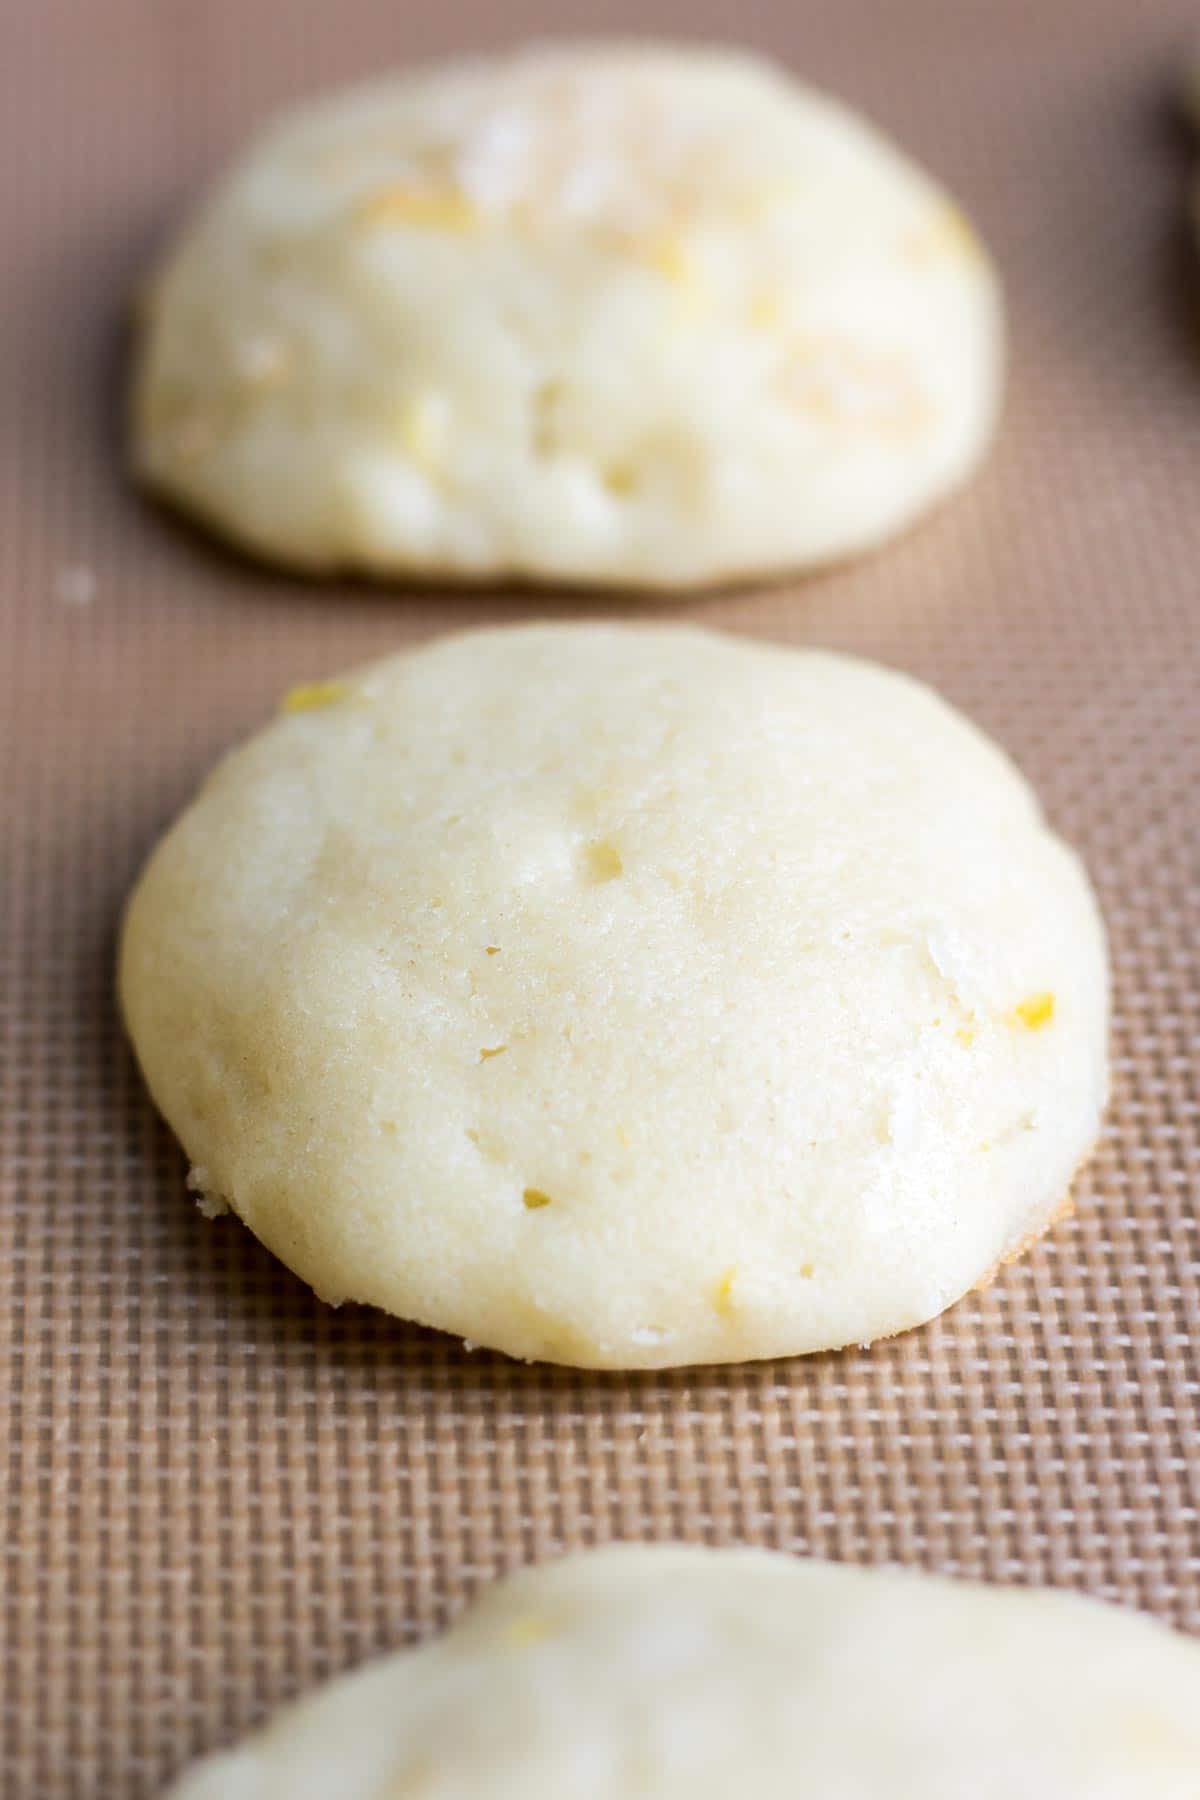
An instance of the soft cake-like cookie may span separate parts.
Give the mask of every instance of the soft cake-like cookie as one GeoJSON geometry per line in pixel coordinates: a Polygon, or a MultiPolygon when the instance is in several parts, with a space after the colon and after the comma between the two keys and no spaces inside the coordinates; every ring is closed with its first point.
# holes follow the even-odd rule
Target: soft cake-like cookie
{"type": "Polygon", "coordinates": [[[855,1800],[1194,1800],[1200,1757],[1200,1647],[1145,1618],[1076,1597],[803,1561],[764,1552],[626,1548],[584,1555],[522,1574],[495,1587],[439,1642],[371,1664],[293,1707],[237,1751],[200,1765],[175,1791],[177,1800],[553,1800],[795,1800],[798,1795],[855,1800]]]}
{"type": "Polygon", "coordinates": [[[1002,365],[997,286],[981,244],[944,192],[852,113],[747,56],[705,49],[592,45],[543,49],[413,72],[303,109],[268,130],[188,228],[146,297],[133,398],[132,461],[144,481],[260,555],[301,569],[541,578],[670,588],[812,564],[872,545],[906,524],[973,468],[993,427],[1002,365]]]}
{"type": "Polygon", "coordinates": [[[1105,1087],[1107,976],[1101,924],[1080,864],[1044,824],[1031,790],[999,751],[924,687],[873,665],[685,629],[571,625],[468,633],[290,695],[278,720],[222,764],[155,853],[129,906],[120,964],[124,1012],[150,1088],[189,1154],[205,1205],[229,1208],[327,1299],[364,1301],[522,1357],[622,1368],[771,1356],[871,1340],[931,1318],[1048,1223],[1097,1134],[1105,1087]]]}

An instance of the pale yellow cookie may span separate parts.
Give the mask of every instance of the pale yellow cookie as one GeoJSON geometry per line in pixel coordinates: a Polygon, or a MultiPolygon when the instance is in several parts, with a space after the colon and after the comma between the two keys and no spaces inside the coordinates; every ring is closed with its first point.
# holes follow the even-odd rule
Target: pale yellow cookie
{"type": "Polygon", "coordinates": [[[176,1800],[625,1800],[964,1800],[1195,1800],[1200,1757],[1200,1646],[1139,1615],[1066,1594],[991,1587],[907,1573],[863,1570],[755,1551],[626,1548],[577,1556],[494,1586],[439,1642],[375,1662],[286,1710],[240,1749],[201,1765],[174,1790],[176,1800]]]}
{"type": "Polygon", "coordinates": [[[485,578],[503,575],[672,588],[818,563],[880,542],[961,481],[979,459],[993,426],[1002,374],[998,287],[980,241],[944,192],[853,113],[748,56],[698,48],[584,44],[420,70],[304,108],[266,131],[187,228],[149,292],[142,318],[132,408],[132,463],[148,484],[262,556],[302,569],[485,578]]]}
{"type": "Polygon", "coordinates": [[[277,721],[223,763],[155,853],[130,904],[120,961],[123,1009],[150,1088],[194,1163],[193,1184],[209,1206],[227,1206],[325,1298],[361,1300],[519,1356],[615,1368],[766,1357],[872,1340],[933,1317],[1048,1221],[1097,1135],[1106,1082],[1107,970],[1101,923],[1081,865],[1044,824],[1031,790],[998,750],[923,686],[870,664],[687,629],[576,625],[466,633],[289,696],[277,721]]]}

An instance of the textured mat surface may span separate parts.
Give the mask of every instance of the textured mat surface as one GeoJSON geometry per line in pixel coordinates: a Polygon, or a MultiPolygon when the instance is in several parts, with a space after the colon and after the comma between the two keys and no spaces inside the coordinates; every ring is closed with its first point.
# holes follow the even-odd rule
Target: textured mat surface
{"type": "MultiPolygon", "coordinates": [[[[182,1162],[141,1091],[111,1005],[113,936],[121,900],[147,847],[223,745],[255,726],[287,685],[458,623],[520,616],[531,598],[302,587],[229,559],[131,497],[115,464],[123,303],[167,221],[262,110],[296,93],[416,55],[595,23],[585,0],[454,1],[409,17],[390,1],[49,0],[0,24],[0,310],[0,592],[4,694],[0,731],[0,1444],[6,1454],[0,1791],[17,1795],[148,1796],[195,1751],[226,1739],[313,1678],[428,1631],[482,1579],[563,1546],[619,1537],[765,1543],[855,1561],[891,1560],[1115,1595],[1200,1631],[1198,1379],[1200,1118],[1200,345],[1180,216],[1187,159],[1164,98],[1193,7],[1108,0],[1055,4],[764,0],[741,9],[745,34],[866,108],[941,173],[981,223],[1007,275],[1014,338],[1011,392],[1002,441],[974,489],[890,551],[825,578],[690,604],[685,614],[744,632],[861,651],[931,679],[1008,745],[1088,859],[1108,916],[1116,970],[1116,1087],[1107,1134],[1068,1225],[937,1324],[867,1353],[673,1376],[597,1377],[514,1365],[355,1309],[326,1310],[231,1223],[207,1224],[184,1197],[182,1162]]],[[[718,0],[658,0],[654,28],[720,33],[718,0]]],[[[644,23],[644,10],[620,0],[609,23],[644,23]]]]}

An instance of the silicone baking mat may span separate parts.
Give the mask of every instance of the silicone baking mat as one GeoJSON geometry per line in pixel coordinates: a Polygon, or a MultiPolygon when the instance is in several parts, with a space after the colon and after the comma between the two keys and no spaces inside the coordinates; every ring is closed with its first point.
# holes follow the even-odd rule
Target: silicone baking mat
{"type": "MultiPolygon", "coordinates": [[[[448,0],[426,11],[387,0],[47,0],[4,10],[0,51],[2,806],[0,973],[0,1346],[3,1692],[0,1787],[5,1795],[149,1796],[194,1753],[227,1740],[314,1679],[432,1630],[478,1584],[514,1564],[611,1537],[760,1543],[847,1561],[890,1561],[1109,1594],[1200,1631],[1197,1186],[1200,1175],[1200,353],[1182,212],[1188,146],[1170,122],[1169,89],[1193,20],[1190,4],[745,0],[738,30],[866,109],[937,170],[978,219],[1006,274],[1013,342],[1008,412],[995,454],[974,487],[890,550],[827,576],[690,603],[681,614],[752,634],[867,653],[933,681],[1010,747],[1089,862],[1108,917],[1116,972],[1115,1091],[1106,1133],[1071,1222],[936,1324],[870,1351],[755,1366],[620,1378],[521,1366],[355,1308],[324,1308],[231,1222],[206,1223],[185,1197],[181,1159],[142,1092],[112,1006],[113,939],[121,901],[147,848],[220,749],[261,720],[289,684],[454,626],[534,611],[536,596],[302,586],[235,561],[141,503],[124,486],[118,458],[124,303],[166,225],[263,110],[302,92],[416,56],[543,33],[646,26],[648,7],[624,0],[599,21],[583,0],[448,0]]],[[[726,34],[720,0],[659,0],[648,23],[660,33],[726,34]]]]}

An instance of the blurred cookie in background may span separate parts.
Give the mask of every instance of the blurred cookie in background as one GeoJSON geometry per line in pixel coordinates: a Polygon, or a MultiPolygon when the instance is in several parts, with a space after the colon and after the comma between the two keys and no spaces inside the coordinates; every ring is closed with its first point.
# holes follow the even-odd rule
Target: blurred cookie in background
{"type": "Polygon", "coordinates": [[[537,580],[669,590],[800,569],[869,548],[903,528],[974,470],[994,429],[1002,377],[1002,306],[983,244],[945,191],[855,113],[747,54],[682,46],[583,43],[415,70],[302,108],[268,127],[187,226],[145,297],[132,393],[131,461],[142,482],[259,556],[301,571],[537,580]]]}

